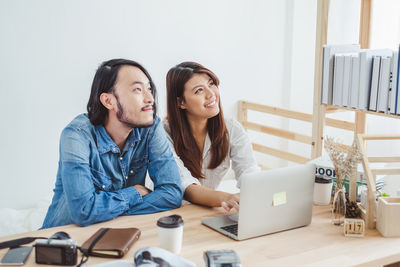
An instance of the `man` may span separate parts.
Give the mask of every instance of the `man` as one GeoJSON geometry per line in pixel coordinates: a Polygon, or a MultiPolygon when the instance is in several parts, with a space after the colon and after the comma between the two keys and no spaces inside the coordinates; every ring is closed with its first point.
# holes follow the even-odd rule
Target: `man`
{"type": "Polygon", "coordinates": [[[176,208],[181,205],[182,193],[178,169],[168,145],[160,119],[156,115],[156,106],[155,101],[156,89],[148,72],[136,62],[122,59],[114,59],[103,63],[98,69],[93,80],[90,97],[87,107],[88,113],[77,116],[62,132],[60,142],[60,156],[57,176],[53,198],[42,227],[45,228],[74,223],[83,226],[125,215],[151,213],[176,208]],[[144,186],[147,171],[154,184],[154,191],[152,192],[144,186]]]}

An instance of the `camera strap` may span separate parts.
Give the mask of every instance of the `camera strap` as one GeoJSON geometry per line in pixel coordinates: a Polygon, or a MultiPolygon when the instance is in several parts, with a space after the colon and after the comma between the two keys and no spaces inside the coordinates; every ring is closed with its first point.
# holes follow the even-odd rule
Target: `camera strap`
{"type": "Polygon", "coordinates": [[[88,250],[86,251],[80,247],[78,248],[81,252],[82,253],[82,257],[80,263],[76,266],[78,267],[82,266],[85,262],[87,262],[89,256],[92,250],[95,245],[104,235],[110,228],[104,228],[104,229],[92,242],[88,248],[88,250]]]}
{"type": "Polygon", "coordinates": [[[30,243],[36,240],[37,239],[46,239],[48,238],[40,237],[25,237],[23,238],[15,239],[3,242],[0,243],[0,249],[7,248],[11,248],[18,247],[18,246],[30,243]]]}

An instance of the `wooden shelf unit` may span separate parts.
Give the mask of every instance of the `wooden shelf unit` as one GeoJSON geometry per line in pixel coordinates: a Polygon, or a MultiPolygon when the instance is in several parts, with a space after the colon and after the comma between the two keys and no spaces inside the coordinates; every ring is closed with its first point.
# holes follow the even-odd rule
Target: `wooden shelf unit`
{"type": "Polygon", "coordinates": [[[377,194],[376,187],[376,175],[387,175],[400,174],[400,168],[386,168],[372,169],[369,163],[387,163],[400,162],[400,157],[368,157],[367,144],[366,146],[367,141],[371,141],[373,140],[377,141],[386,140],[400,140],[400,134],[384,135],[377,135],[357,134],[357,140],[360,150],[363,155],[362,163],[363,165],[365,175],[367,179],[368,192],[367,197],[368,206],[367,209],[362,209],[362,214],[368,228],[372,229],[376,227],[374,216],[374,210],[376,194],[377,194]]]}
{"type": "MultiPolygon", "coordinates": [[[[313,114],[309,114],[301,112],[244,101],[239,101],[238,106],[238,119],[245,129],[252,130],[271,135],[311,145],[311,156],[298,155],[255,143],[252,144],[254,150],[272,156],[300,164],[321,156],[323,148],[323,134],[325,126],[328,126],[353,132],[355,141],[357,140],[363,153],[362,163],[364,168],[364,172],[367,179],[369,208],[367,210],[361,209],[368,228],[374,228],[375,224],[373,214],[373,209],[376,190],[376,174],[395,174],[400,173],[400,169],[386,169],[374,170],[370,168],[370,163],[377,162],[400,162],[400,157],[368,157],[367,152],[366,141],[371,140],[377,140],[400,139],[395,135],[383,135],[375,136],[366,134],[366,115],[373,115],[399,119],[400,116],[365,110],[357,110],[352,108],[332,106],[321,103],[322,61],[322,46],[327,43],[328,17],[330,0],[318,0],[317,9],[316,45],[315,52],[314,87],[313,114]],[[312,136],[303,135],[292,131],[284,130],[248,121],[247,115],[249,110],[256,111],[291,119],[304,121],[312,123],[312,136]],[[326,117],[327,114],[337,112],[344,112],[345,111],[355,112],[354,121],[340,120],[326,117]]],[[[371,0],[361,0],[360,29],[359,39],[361,48],[369,48],[370,32],[371,4],[371,0]]],[[[357,180],[356,175],[350,178],[349,192],[350,200],[355,202],[357,180]]],[[[271,168],[268,166],[261,166],[265,169],[271,168]]]]}
{"type": "MultiPolygon", "coordinates": [[[[265,134],[310,145],[312,145],[312,139],[311,135],[306,135],[291,131],[281,129],[258,123],[252,122],[248,120],[248,111],[251,110],[285,118],[308,122],[311,123],[313,118],[312,114],[275,107],[250,102],[240,100],[242,101],[238,101],[238,120],[246,130],[253,130],[265,134]]],[[[253,143],[252,144],[253,150],[262,153],[285,160],[301,164],[303,164],[311,160],[311,157],[307,157],[271,147],[264,144],[253,143]]],[[[271,169],[271,166],[261,164],[261,169],[271,169]]],[[[338,124],[335,120],[329,122],[335,124],[338,124]]]]}
{"type": "MultiPolygon", "coordinates": [[[[359,110],[343,107],[332,106],[321,104],[322,63],[322,46],[327,43],[328,17],[330,0],[318,0],[317,9],[317,21],[316,38],[315,61],[314,86],[312,142],[313,146],[312,151],[312,159],[322,155],[323,143],[323,130],[326,123],[329,118],[326,118],[326,114],[339,111],[351,111],[355,112],[355,118],[352,131],[354,131],[354,137],[358,142],[363,155],[362,163],[367,180],[369,205],[367,210],[363,210],[363,218],[366,220],[367,228],[374,228],[375,226],[373,211],[376,191],[376,174],[394,174],[400,173],[400,169],[388,170],[371,170],[370,166],[370,162],[400,162],[399,157],[387,157],[373,158],[367,156],[366,140],[377,140],[400,139],[400,135],[390,135],[370,136],[366,134],[366,114],[375,115],[398,119],[400,116],[370,111],[359,110]]],[[[372,0],[361,0],[360,29],[359,36],[359,40],[361,48],[369,48],[370,38],[371,10],[372,0]]],[[[355,202],[356,198],[356,174],[350,180],[349,192],[350,200],[355,202]]]]}
{"type": "MultiPolygon", "coordinates": [[[[313,123],[314,116],[312,114],[276,107],[240,100],[238,103],[238,120],[246,130],[250,130],[292,141],[303,143],[311,146],[311,152],[314,145],[311,134],[308,135],[299,133],[295,131],[290,131],[281,129],[257,122],[252,122],[248,120],[248,111],[254,111],[263,113],[288,119],[313,123]]],[[[252,142],[253,150],[275,157],[292,162],[303,164],[314,158],[311,154],[308,156],[295,154],[289,152],[252,142]]],[[[335,128],[354,132],[356,128],[356,124],[353,122],[330,118],[325,118],[325,125],[335,128]]],[[[260,166],[264,169],[270,169],[270,166],[262,165],[260,166]]],[[[330,112],[333,110],[328,107],[329,111],[326,112],[330,112]]]]}

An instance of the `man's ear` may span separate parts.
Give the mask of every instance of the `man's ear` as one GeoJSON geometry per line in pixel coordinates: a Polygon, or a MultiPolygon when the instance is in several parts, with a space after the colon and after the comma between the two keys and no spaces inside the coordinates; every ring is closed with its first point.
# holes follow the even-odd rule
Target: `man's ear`
{"type": "Polygon", "coordinates": [[[177,106],[181,109],[186,109],[185,102],[184,100],[179,97],[177,99],[177,106]]]}
{"type": "Polygon", "coordinates": [[[113,108],[113,101],[112,97],[113,97],[111,93],[102,93],[100,96],[100,101],[103,105],[103,106],[109,110],[112,110],[113,108]]]}

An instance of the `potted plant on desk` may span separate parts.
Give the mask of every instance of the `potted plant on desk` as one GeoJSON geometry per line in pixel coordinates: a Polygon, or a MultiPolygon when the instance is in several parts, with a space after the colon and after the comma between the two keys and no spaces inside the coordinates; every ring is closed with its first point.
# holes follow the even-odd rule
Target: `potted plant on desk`
{"type": "Polygon", "coordinates": [[[336,225],[343,225],[346,212],[346,205],[345,188],[344,186],[345,180],[349,180],[356,172],[358,163],[361,159],[361,154],[355,141],[347,150],[340,142],[335,141],[334,138],[326,137],[324,144],[325,144],[325,148],[328,153],[331,160],[334,166],[336,175],[336,181],[335,192],[333,201],[332,205],[332,223],[336,225]]]}

